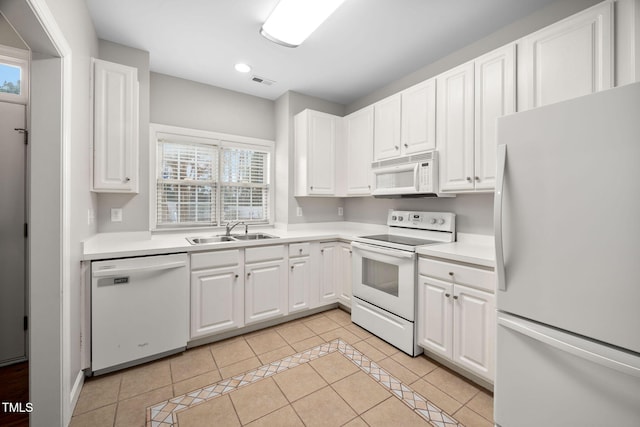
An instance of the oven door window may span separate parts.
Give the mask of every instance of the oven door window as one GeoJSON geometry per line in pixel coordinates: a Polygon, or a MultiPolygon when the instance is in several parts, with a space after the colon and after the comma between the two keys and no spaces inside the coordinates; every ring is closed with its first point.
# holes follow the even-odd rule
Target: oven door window
{"type": "Polygon", "coordinates": [[[399,292],[399,266],[367,258],[362,258],[362,284],[386,293],[395,297],[397,297],[399,292]]]}

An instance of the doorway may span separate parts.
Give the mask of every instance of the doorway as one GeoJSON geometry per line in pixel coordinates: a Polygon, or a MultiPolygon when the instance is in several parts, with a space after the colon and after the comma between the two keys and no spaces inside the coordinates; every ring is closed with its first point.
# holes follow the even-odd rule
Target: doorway
{"type": "Polygon", "coordinates": [[[26,304],[26,170],[26,105],[4,102],[0,102],[0,183],[0,199],[3,207],[0,212],[0,367],[26,360],[26,337],[27,327],[26,304]]]}

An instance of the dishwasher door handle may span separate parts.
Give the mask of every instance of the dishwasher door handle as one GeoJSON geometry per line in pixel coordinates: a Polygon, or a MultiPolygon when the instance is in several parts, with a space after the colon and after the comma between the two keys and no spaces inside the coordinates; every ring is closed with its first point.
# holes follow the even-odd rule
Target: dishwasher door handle
{"type": "Polygon", "coordinates": [[[124,274],[128,274],[140,272],[144,272],[159,271],[178,268],[186,267],[186,263],[183,261],[178,261],[174,262],[170,262],[161,264],[150,265],[146,266],[136,266],[117,268],[94,271],[91,275],[95,278],[101,278],[113,276],[119,276],[124,274]]]}

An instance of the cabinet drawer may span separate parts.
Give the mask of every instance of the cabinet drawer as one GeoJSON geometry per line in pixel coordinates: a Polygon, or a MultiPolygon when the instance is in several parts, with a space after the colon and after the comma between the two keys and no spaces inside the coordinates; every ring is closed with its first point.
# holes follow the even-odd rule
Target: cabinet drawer
{"type": "Polygon", "coordinates": [[[237,265],[241,264],[241,257],[240,250],[224,250],[222,251],[215,251],[191,254],[191,269],[194,270],[208,268],[214,268],[237,265]]]}
{"type": "Polygon", "coordinates": [[[440,261],[421,257],[419,260],[419,274],[448,281],[458,284],[463,284],[495,293],[495,273],[491,271],[464,265],[440,261]]]}
{"type": "Polygon", "coordinates": [[[267,246],[248,248],[245,251],[245,263],[247,264],[251,263],[282,259],[284,258],[286,253],[284,245],[278,245],[276,246],[267,246]]]}
{"type": "Polygon", "coordinates": [[[289,244],[289,257],[309,256],[310,252],[310,243],[297,243],[293,244],[289,244]]]}

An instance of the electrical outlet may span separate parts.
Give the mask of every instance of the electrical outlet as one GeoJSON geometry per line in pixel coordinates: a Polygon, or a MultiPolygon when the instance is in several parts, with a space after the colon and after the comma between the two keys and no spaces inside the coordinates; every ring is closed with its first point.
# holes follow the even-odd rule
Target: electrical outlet
{"type": "Polygon", "coordinates": [[[92,209],[90,207],[88,210],[88,225],[92,225],[94,223],[95,219],[94,213],[92,209]]]}
{"type": "Polygon", "coordinates": [[[303,215],[302,210],[302,208],[301,207],[297,207],[296,214],[299,218],[300,217],[303,215]]]}
{"type": "Polygon", "coordinates": [[[111,211],[111,221],[114,222],[122,222],[123,218],[123,213],[122,208],[112,208],[111,211]]]}
{"type": "Polygon", "coordinates": [[[344,210],[343,212],[343,207],[338,207],[338,216],[343,216],[344,210]]]}

